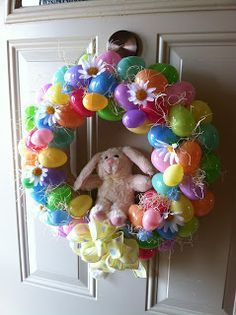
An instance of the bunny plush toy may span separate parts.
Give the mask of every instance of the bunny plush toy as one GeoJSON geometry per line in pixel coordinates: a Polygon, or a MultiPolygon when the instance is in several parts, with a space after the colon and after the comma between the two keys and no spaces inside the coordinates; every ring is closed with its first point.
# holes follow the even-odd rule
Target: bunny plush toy
{"type": "Polygon", "coordinates": [[[87,191],[98,188],[98,193],[96,203],[90,212],[90,219],[93,218],[102,221],[107,220],[112,224],[116,226],[121,226],[125,223],[129,206],[134,203],[135,192],[145,192],[151,188],[151,180],[150,176],[154,175],[154,170],[150,162],[138,151],[130,147],[118,147],[116,148],[111,148],[94,156],[83,169],[74,184],[74,190],[87,190],[87,191]],[[132,167],[133,163],[137,165],[142,172],[148,175],[132,174],[132,167]],[[97,174],[92,174],[96,168],[97,174]]]}

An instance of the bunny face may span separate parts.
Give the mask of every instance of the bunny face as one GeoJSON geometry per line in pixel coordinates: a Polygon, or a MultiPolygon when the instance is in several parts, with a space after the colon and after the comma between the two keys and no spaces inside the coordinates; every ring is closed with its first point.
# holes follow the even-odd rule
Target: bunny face
{"type": "Polygon", "coordinates": [[[132,170],[132,163],[128,157],[124,154],[120,148],[111,148],[101,154],[100,159],[98,163],[97,170],[97,172],[100,178],[104,178],[108,176],[114,175],[118,177],[121,177],[126,176],[131,174],[132,170]]]}

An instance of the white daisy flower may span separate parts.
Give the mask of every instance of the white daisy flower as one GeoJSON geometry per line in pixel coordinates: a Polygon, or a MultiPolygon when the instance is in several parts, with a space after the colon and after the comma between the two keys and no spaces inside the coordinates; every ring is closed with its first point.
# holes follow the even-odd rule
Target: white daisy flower
{"type": "Polygon", "coordinates": [[[147,105],[147,101],[153,101],[155,98],[155,96],[153,92],[157,89],[155,88],[149,88],[147,87],[149,82],[145,82],[141,80],[140,83],[135,83],[135,82],[128,85],[129,91],[128,89],[128,94],[129,92],[130,96],[128,99],[129,101],[134,103],[136,105],[147,105]]]}
{"type": "Polygon", "coordinates": [[[159,227],[159,228],[163,228],[163,231],[166,232],[170,229],[172,233],[177,232],[178,230],[178,225],[182,226],[183,224],[184,226],[184,219],[181,215],[181,213],[176,213],[168,211],[167,211],[163,213],[162,218],[163,219],[161,224],[159,227]]]}
{"type": "Polygon", "coordinates": [[[48,169],[43,167],[41,164],[37,163],[35,164],[37,165],[27,168],[25,171],[24,177],[29,179],[31,183],[34,183],[34,186],[37,186],[38,184],[42,186],[43,179],[47,176],[48,169]]]}
{"type": "Polygon", "coordinates": [[[96,56],[90,56],[89,55],[88,60],[81,60],[80,65],[81,63],[82,69],[78,70],[78,71],[80,74],[80,79],[88,79],[96,76],[100,74],[106,70],[105,66],[107,65],[101,60],[97,60],[96,56]]]}
{"type": "Polygon", "coordinates": [[[166,143],[159,140],[156,140],[155,142],[155,146],[156,150],[159,154],[158,153],[159,157],[163,157],[164,155],[164,162],[166,162],[169,160],[171,166],[172,164],[173,166],[174,162],[178,164],[179,163],[179,159],[176,152],[176,147],[177,149],[178,145],[177,143],[171,144],[166,143]]]}
{"type": "Polygon", "coordinates": [[[50,104],[41,104],[38,109],[37,113],[38,117],[38,119],[44,119],[43,122],[44,125],[48,125],[47,124],[50,126],[55,125],[57,120],[56,117],[56,112],[57,106],[54,105],[49,103],[50,104]]]}

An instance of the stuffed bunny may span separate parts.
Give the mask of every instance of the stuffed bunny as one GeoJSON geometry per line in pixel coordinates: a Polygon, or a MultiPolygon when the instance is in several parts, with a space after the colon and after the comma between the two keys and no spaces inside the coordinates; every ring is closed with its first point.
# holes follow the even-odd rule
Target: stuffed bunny
{"type": "Polygon", "coordinates": [[[74,184],[74,190],[90,190],[98,188],[98,194],[95,206],[90,210],[90,217],[101,221],[109,219],[110,223],[116,226],[120,226],[124,224],[126,219],[126,215],[130,205],[134,203],[134,192],[144,192],[151,188],[151,181],[149,176],[154,175],[154,170],[150,162],[138,151],[130,147],[119,147],[115,148],[111,148],[94,156],[83,169],[74,184]],[[132,174],[132,166],[134,162],[147,176],[139,174],[135,175],[132,174]],[[95,168],[97,169],[97,175],[91,175],[95,168]]]}

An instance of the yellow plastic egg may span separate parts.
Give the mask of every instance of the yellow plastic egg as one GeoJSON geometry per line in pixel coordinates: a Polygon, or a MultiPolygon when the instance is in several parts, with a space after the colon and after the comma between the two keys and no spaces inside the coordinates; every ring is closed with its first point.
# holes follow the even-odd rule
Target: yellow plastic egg
{"type": "Polygon", "coordinates": [[[146,122],[138,127],[134,128],[126,128],[130,131],[136,134],[141,134],[139,135],[147,134],[149,131],[152,125],[149,121],[146,121],[146,122]]]}
{"type": "Polygon", "coordinates": [[[85,95],[83,99],[83,104],[85,108],[91,111],[98,111],[104,109],[108,104],[108,99],[104,96],[100,94],[96,93],[89,93],[85,95]]]}
{"type": "Polygon", "coordinates": [[[195,122],[203,121],[205,123],[210,123],[212,120],[213,115],[211,110],[209,106],[206,102],[199,100],[194,100],[190,106],[190,111],[191,111],[194,118],[195,122]]]}
{"type": "Polygon", "coordinates": [[[85,216],[86,214],[92,206],[93,201],[91,197],[88,195],[81,195],[72,199],[69,205],[69,211],[71,216],[75,218],[79,218],[85,216]]]}
{"type": "Polygon", "coordinates": [[[184,221],[185,223],[190,221],[193,218],[194,212],[193,206],[191,202],[188,198],[183,195],[181,195],[180,199],[176,201],[172,201],[171,203],[170,210],[175,213],[179,213],[184,219],[184,221]]]}
{"type": "Polygon", "coordinates": [[[48,148],[44,150],[43,150],[39,153],[38,158],[39,163],[45,167],[52,168],[53,168],[59,167],[65,164],[67,160],[67,156],[62,150],[55,148],[48,148]]]}
{"type": "Polygon", "coordinates": [[[60,105],[64,105],[68,103],[69,101],[69,97],[67,94],[63,94],[62,92],[62,88],[60,83],[56,83],[49,88],[44,97],[44,99],[49,100],[51,103],[60,105]]]}
{"type": "Polygon", "coordinates": [[[163,180],[166,185],[172,187],[178,185],[182,180],[184,175],[184,171],[182,166],[179,164],[175,164],[170,166],[165,170],[165,171],[163,175],[163,180]]]}

